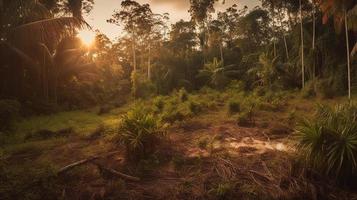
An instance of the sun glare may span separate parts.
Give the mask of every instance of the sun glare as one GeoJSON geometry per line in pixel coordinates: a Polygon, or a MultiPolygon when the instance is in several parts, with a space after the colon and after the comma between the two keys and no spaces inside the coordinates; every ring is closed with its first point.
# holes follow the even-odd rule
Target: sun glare
{"type": "Polygon", "coordinates": [[[80,32],[79,30],[78,36],[85,45],[90,46],[94,43],[95,37],[95,33],[93,31],[89,30],[81,30],[80,32]]]}

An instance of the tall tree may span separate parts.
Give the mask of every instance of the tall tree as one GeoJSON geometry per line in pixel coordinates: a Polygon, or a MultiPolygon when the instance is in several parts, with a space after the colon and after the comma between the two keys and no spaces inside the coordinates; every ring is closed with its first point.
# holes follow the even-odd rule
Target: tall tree
{"type": "Polygon", "coordinates": [[[191,15],[192,21],[197,22],[195,23],[199,25],[200,32],[199,36],[201,49],[203,52],[204,61],[206,60],[205,56],[206,52],[208,36],[209,32],[208,27],[208,17],[209,19],[211,13],[215,12],[214,6],[215,2],[219,0],[190,0],[190,4],[191,4],[189,11],[191,15]]]}
{"type": "Polygon", "coordinates": [[[302,0],[299,0],[300,8],[300,26],[301,42],[301,65],[302,81],[302,88],[306,87],[305,86],[305,74],[304,57],[304,39],[303,22],[302,5],[302,0]]]}
{"type": "Polygon", "coordinates": [[[349,35],[348,31],[349,31],[348,23],[349,25],[348,18],[348,11],[352,9],[357,3],[357,1],[355,0],[318,0],[316,1],[320,4],[320,8],[324,14],[323,19],[323,23],[327,23],[328,19],[330,16],[334,16],[335,27],[337,31],[337,32],[341,32],[341,30],[344,23],[345,34],[346,48],[347,72],[348,78],[347,83],[348,81],[348,96],[350,100],[351,98],[351,71],[350,54],[349,35]]]}

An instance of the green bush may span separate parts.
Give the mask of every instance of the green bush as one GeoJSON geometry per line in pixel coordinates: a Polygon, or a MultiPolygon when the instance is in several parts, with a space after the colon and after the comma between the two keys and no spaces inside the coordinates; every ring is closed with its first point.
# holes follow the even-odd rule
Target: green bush
{"type": "Polygon", "coordinates": [[[165,105],[165,101],[163,97],[161,96],[159,96],[155,98],[153,102],[153,103],[155,107],[154,109],[159,112],[163,112],[161,111],[163,110],[165,105]]]}
{"type": "Polygon", "coordinates": [[[253,124],[252,113],[253,112],[241,112],[241,113],[235,116],[236,121],[239,126],[243,126],[244,127],[249,126],[253,124]]]}
{"type": "Polygon", "coordinates": [[[264,96],[266,93],[266,89],[264,87],[258,86],[260,87],[256,87],[253,92],[254,95],[260,97],[264,96]]]}
{"type": "Polygon", "coordinates": [[[166,111],[161,115],[161,119],[166,122],[171,123],[182,121],[186,118],[187,115],[182,112],[183,111],[175,110],[168,110],[170,111],[166,111]]]}
{"type": "Polygon", "coordinates": [[[136,106],[136,107],[124,115],[119,126],[119,140],[125,145],[127,154],[127,158],[132,161],[137,161],[145,158],[149,156],[155,152],[161,140],[165,134],[164,127],[155,115],[149,113],[141,106],[136,106]]]}
{"type": "Polygon", "coordinates": [[[297,129],[298,147],[301,151],[307,162],[313,169],[335,179],[339,181],[344,181],[356,174],[357,170],[357,125],[356,121],[357,113],[357,108],[354,104],[350,103],[348,104],[338,105],[334,108],[327,106],[319,105],[317,113],[314,120],[304,120],[297,129]]]}
{"type": "Polygon", "coordinates": [[[309,82],[308,82],[302,90],[301,93],[301,97],[305,98],[309,98],[317,96],[316,95],[316,83],[315,81],[311,81],[309,82]]]}
{"type": "Polygon", "coordinates": [[[17,117],[19,117],[20,112],[20,108],[21,106],[19,102],[14,100],[0,100],[0,132],[3,131],[7,131],[12,128],[12,126],[17,117]]]}
{"type": "Polygon", "coordinates": [[[239,101],[235,100],[230,100],[227,105],[228,112],[229,114],[233,114],[237,113],[241,111],[241,103],[239,101]]]}
{"type": "Polygon", "coordinates": [[[338,95],[341,95],[341,91],[343,91],[345,87],[341,86],[340,81],[337,81],[332,78],[327,78],[329,79],[323,79],[318,82],[317,88],[319,95],[323,98],[332,98],[338,95]]]}
{"type": "Polygon", "coordinates": [[[179,90],[178,95],[181,102],[184,102],[188,100],[188,96],[189,96],[187,92],[184,88],[183,88],[179,90]]]}
{"type": "Polygon", "coordinates": [[[199,103],[192,101],[191,100],[188,104],[188,105],[190,112],[196,115],[202,112],[203,110],[203,106],[199,103]]]}

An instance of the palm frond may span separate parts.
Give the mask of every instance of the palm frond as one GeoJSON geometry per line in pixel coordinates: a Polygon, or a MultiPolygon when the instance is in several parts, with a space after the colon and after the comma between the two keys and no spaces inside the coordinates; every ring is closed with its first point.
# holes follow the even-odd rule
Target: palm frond
{"type": "Polygon", "coordinates": [[[73,35],[77,28],[90,28],[90,26],[83,20],[72,17],[61,17],[55,18],[47,19],[36,21],[18,26],[10,31],[8,39],[12,43],[17,45],[15,46],[21,46],[32,45],[40,42],[48,45],[54,43],[58,43],[63,37],[73,35]]]}
{"type": "Polygon", "coordinates": [[[4,42],[4,43],[9,49],[9,50],[13,52],[17,55],[28,65],[25,66],[28,66],[33,70],[37,72],[39,72],[39,63],[37,62],[24,52],[21,50],[17,48],[11,44],[4,42]]]}

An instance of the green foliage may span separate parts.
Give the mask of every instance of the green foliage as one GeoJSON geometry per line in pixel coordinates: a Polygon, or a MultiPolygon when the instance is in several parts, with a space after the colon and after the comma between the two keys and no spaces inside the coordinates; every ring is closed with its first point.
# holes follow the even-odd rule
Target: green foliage
{"type": "Polygon", "coordinates": [[[311,81],[307,83],[306,84],[304,88],[303,88],[301,92],[301,96],[304,98],[308,98],[315,97],[316,95],[316,81],[311,81]]]}
{"type": "Polygon", "coordinates": [[[244,111],[246,112],[242,112],[234,116],[235,119],[238,125],[243,127],[250,126],[253,124],[253,118],[252,120],[253,116],[251,115],[253,115],[252,111],[244,111]]]}
{"type": "Polygon", "coordinates": [[[165,134],[165,129],[157,117],[145,110],[141,105],[138,105],[124,115],[122,117],[119,128],[118,137],[119,141],[125,145],[127,153],[128,159],[136,161],[145,158],[150,155],[154,153],[157,149],[156,148],[159,144],[162,138],[165,134]]]}
{"type": "Polygon", "coordinates": [[[324,174],[335,178],[340,181],[349,179],[351,176],[356,174],[357,166],[357,122],[356,124],[357,109],[356,105],[351,103],[338,105],[334,108],[324,105],[319,105],[317,114],[314,120],[306,120],[301,123],[297,130],[298,146],[309,165],[314,169],[324,174]]]}
{"type": "Polygon", "coordinates": [[[202,104],[192,101],[188,102],[189,111],[194,114],[196,115],[202,112],[204,109],[202,105],[202,104]]]}
{"type": "Polygon", "coordinates": [[[12,128],[14,122],[17,117],[19,117],[20,113],[20,110],[21,106],[19,102],[14,100],[0,100],[0,132],[3,131],[7,131],[12,128]]]}
{"type": "Polygon", "coordinates": [[[180,89],[178,93],[179,97],[179,99],[182,101],[180,102],[184,102],[188,100],[188,95],[187,91],[183,88],[181,89],[180,89]]]}
{"type": "Polygon", "coordinates": [[[228,114],[232,114],[230,115],[237,113],[241,111],[241,105],[240,101],[239,101],[232,99],[230,100],[229,100],[227,104],[228,114]]]}
{"type": "Polygon", "coordinates": [[[233,192],[233,191],[235,187],[236,186],[232,183],[226,182],[228,183],[220,183],[214,188],[209,191],[209,192],[214,194],[216,196],[221,199],[223,199],[232,192],[233,192]]]}
{"type": "Polygon", "coordinates": [[[328,77],[330,78],[320,79],[317,85],[317,89],[319,94],[322,98],[331,98],[344,94],[345,83],[343,81],[343,77],[337,73],[332,76],[328,77]]]}
{"type": "Polygon", "coordinates": [[[204,69],[200,70],[198,77],[200,77],[204,78],[208,80],[209,85],[217,89],[221,89],[225,87],[229,82],[229,79],[227,75],[228,71],[222,64],[222,63],[217,60],[215,57],[212,63],[205,64],[204,69]]]}
{"type": "Polygon", "coordinates": [[[14,167],[0,166],[0,177],[1,181],[0,188],[0,198],[6,200],[16,199],[33,200],[42,199],[45,197],[57,197],[61,195],[62,191],[60,188],[61,184],[58,180],[55,175],[55,168],[50,164],[45,163],[37,164],[35,167],[32,162],[31,166],[28,165],[24,166],[22,165],[14,167]]]}
{"type": "Polygon", "coordinates": [[[164,108],[165,104],[165,102],[164,97],[160,96],[157,97],[153,100],[154,108],[157,112],[162,112],[164,108]]]}

